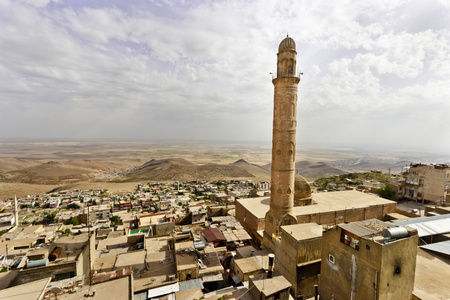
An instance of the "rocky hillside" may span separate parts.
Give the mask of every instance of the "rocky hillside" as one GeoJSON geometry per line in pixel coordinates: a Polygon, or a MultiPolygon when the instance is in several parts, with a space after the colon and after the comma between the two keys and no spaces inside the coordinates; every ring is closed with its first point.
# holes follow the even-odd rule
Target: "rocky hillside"
{"type": "Polygon", "coordinates": [[[201,165],[194,164],[184,159],[179,158],[175,159],[153,159],[147,162],[126,176],[128,180],[153,180],[157,181],[174,180],[184,181],[191,180],[209,180],[222,179],[245,178],[259,180],[267,180],[270,176],[268,171],[259,166],[249,163],[244,160],[240,160],[230,164],[218,164],[212,163],[201,165]]]}

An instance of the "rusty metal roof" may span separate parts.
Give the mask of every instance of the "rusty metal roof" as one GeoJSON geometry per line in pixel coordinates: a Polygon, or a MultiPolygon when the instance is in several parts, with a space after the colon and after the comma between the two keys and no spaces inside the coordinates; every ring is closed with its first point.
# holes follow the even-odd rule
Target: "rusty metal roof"
{"type": "Polygon", "coordinates": [[[202,229],[202,233],[208,242],[225,241],[227,241],[226,240],[225,236],[221,233],[219,229],[215,228],[208,228],[203,230],[202,229]]]}

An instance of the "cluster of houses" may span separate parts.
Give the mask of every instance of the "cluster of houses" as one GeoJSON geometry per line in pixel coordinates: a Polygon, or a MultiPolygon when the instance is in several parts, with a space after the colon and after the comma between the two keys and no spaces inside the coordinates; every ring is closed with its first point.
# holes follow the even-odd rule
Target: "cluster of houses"
{"type": "MultiPolygon", "coordinates": [[[[0,251],[2,255],[4,272],[0,272],[0,295],[12,299],[20,299],[20,291],[31,289],[38,291],[36,299],[52,299],[64,295],[65,299],[78,299],[83,296],[91,295],[102,299],[111,296],[123,295],[123,299],[149,299],[165,295],[183,299],[192,292],[217,299],[217,290],[227,294],[231,289],[238,290],[246,278],[238,271],[242,268],[237,261],[253,254],[251,237],[236,219],[234,202],[236,198],[267,194],[268,183],[256,183],[245,181],[193,182],[168,184],[156,183],[139,184],[136,191],[119,195],[113,195],[102,189],[87,191],[61,191],[18,199],[17,206],[21,208],[17,214],[11,212],[13,219],[5,225],[0,240],[0,251]]],[[[5,205],[7,211],[15,205],[5,205]]]]}

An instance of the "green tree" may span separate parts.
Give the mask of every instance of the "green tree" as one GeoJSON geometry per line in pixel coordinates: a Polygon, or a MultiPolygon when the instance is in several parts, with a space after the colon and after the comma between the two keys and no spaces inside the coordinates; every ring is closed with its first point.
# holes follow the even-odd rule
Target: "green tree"
{"type": "Polygon", "coordinates": [[[110,216],[110,220],[112,224],[113,225],[117,225],[119,222],[119,216],[112,216],[111,218],[110,216]]]}
{"type": "Polygon", "coordinates": [[[71,234],[71,230],[68,228],[66,228],[63,233],[66,234],[71,234]]]}
{"type": "Polygon", "coordinates": [[[55,222],[56,214],[57,213],[50,213],[44,212],[45,217],[44,218],[44,223],[49,224],[51,224],[55,222]]]}
{"type": "Polygon", "coordinates": [[[378,195],[383,198],[388,199],[394,199],[395,195],[395,191],[392,190],[392,188],[386,185],[378,189],[378,195]]]}
{"type": "Polygon", "coordinates": [[[80,224],[77,218],[72,218],[70,222],[73,226],[76,226],[80,224]]]}

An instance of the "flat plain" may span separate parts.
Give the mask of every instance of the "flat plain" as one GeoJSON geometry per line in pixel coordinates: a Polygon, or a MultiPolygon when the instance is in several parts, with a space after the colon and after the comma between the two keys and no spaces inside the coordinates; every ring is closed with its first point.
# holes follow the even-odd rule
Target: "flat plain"
{"type": "MultiPolygon", "coordinates": [[[[13,141],[0,141],[0,201],[16,196],[45,193],[55,189],[85,189],[104,188],[117,193],[133,190],[139,182],[155,181],[213,180],[222,179],[248,179],[262,181],[270,179],[271,145],[267,144],[196,143],[192,142],[132,142],[117,141],[74,142],[70,141],[48,142],[13,141]]],[[[311,179],[323,176],[328,176],[348,172],[361,172],[377,169],[387,172],[390,168],[392,173],[399,173],[403,167],[412,162],[429,162],[448,163],[450,159],[448,155],[420,152],[375,150],[328,147],[310,147],[298,145],[296,156],[296,171],[311,179]]]]}

